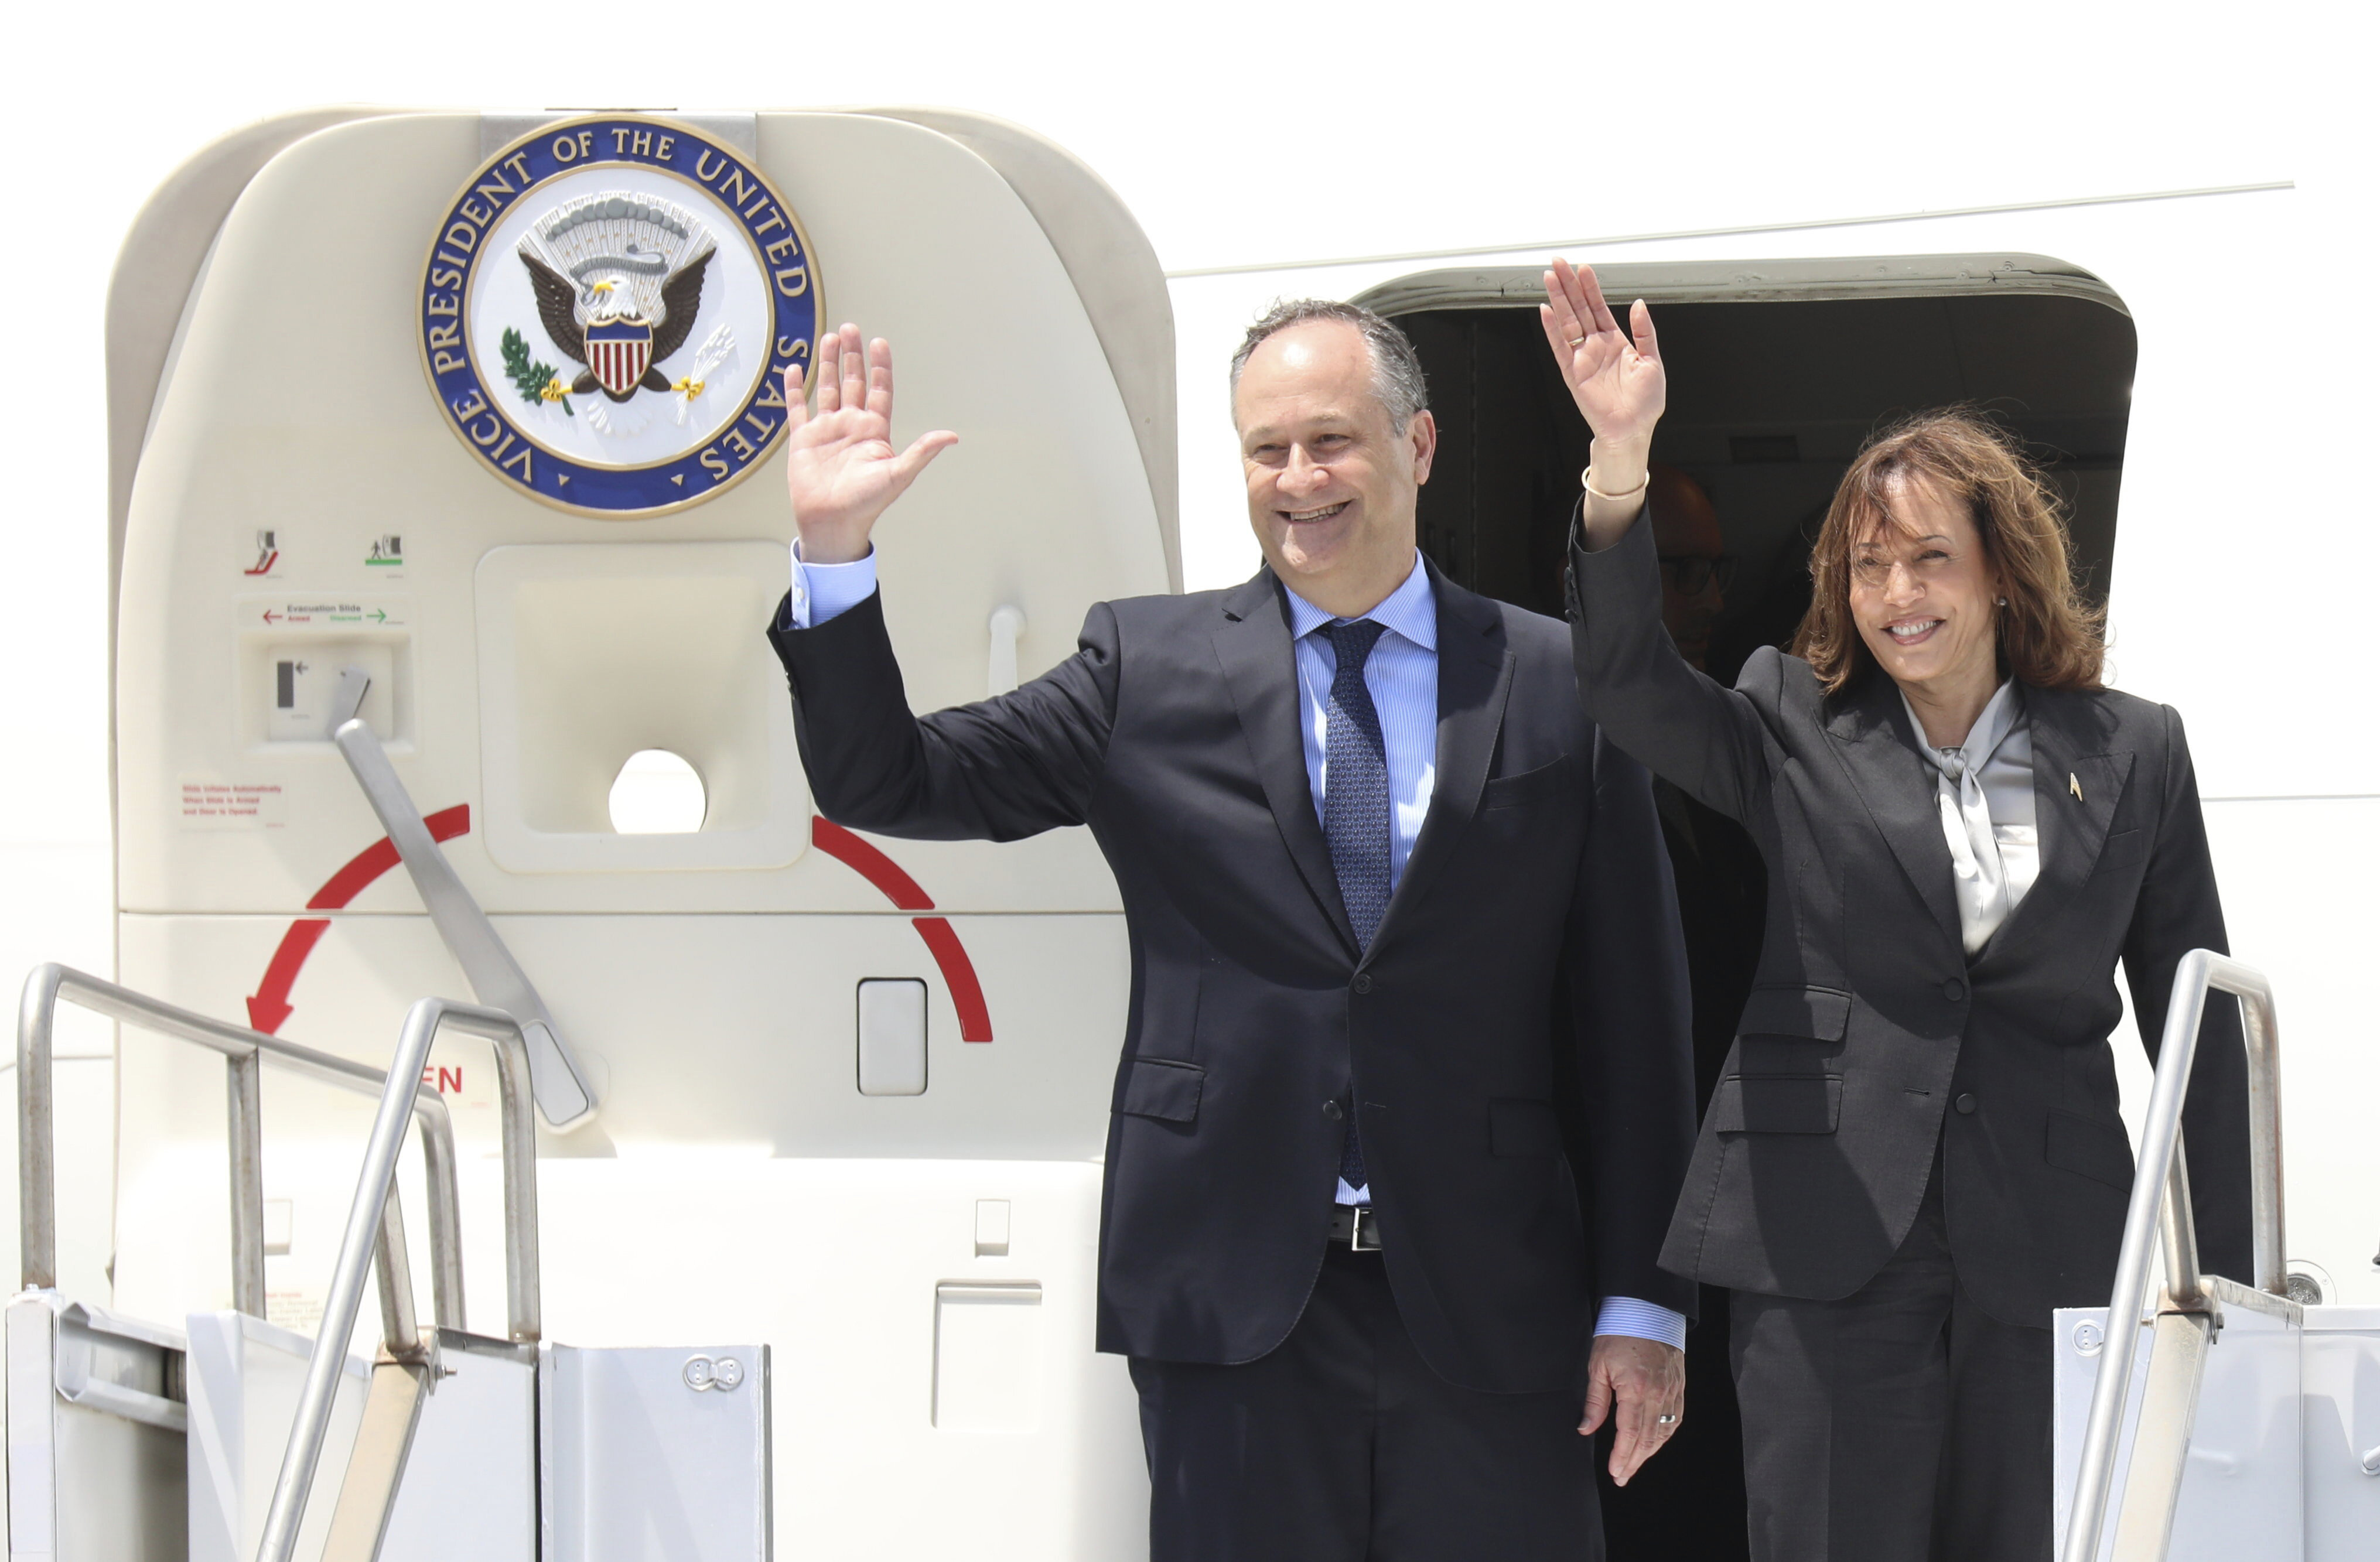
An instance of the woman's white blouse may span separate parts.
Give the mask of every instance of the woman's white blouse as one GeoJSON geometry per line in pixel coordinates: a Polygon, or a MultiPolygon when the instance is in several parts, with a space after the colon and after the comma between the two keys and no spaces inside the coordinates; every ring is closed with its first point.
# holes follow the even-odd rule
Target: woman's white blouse
{"type": "Polygon", "coordinates": [[[1965,952],[1977,954],[2034,884],[2040,867],[2030,731],[2020,688],[2012,679],[1999,687],[1973,725],[1963,745],[1937,748],[1927,744],[1924,724],[1903,694],[1903,703],[1920,750],[1937,770],[1937,805],[1954,870],[1954,890],[1965,952]]]}

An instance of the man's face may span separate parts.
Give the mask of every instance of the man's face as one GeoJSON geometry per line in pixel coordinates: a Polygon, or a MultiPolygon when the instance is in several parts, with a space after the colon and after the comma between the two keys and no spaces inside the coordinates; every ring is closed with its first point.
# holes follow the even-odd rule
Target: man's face
{"type": "Polygon", "coordinates": [[[1366,611],[1403,581],[1414,562],[1417,489],[1427,476],[1435,443],[1435,421],[1424,411],[1404,430],[1394,429],[1375,390],[1370,348],[1354,324],[1318,320],[1284,329],[1262,342],[1245,365],[1232,399],[1244,461],[1252,526],[1269,564],[1298,594],[1342,616],[1366,611]]]}
{"type": "Polygon", "coordinates": [[[1706,662],[1713,630],[1725,606],[1720,575],[1723,543],[1718,518],[1707,496],[1692,479],[1670,468],[1656,468],[1651,507],[1657,549],[1662,562],[1664,625],[1683,659],[1698,669],[1706,662]]]}

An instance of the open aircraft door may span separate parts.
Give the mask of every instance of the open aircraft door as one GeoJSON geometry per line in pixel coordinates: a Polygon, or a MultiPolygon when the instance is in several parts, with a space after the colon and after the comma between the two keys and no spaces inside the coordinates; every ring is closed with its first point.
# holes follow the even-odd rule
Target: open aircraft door
{"type": "MultiPolygon", "coordinates": [[[[883,602],[919,709],[980,697],[1055,664],[1093,601],[1178,588],[1171,310],[1153,251],[1110,190],[1058,149],[1002,123],[937,110],[735,115],[317,114],[261,125],[203,153],[159,192],[133,228],[110,297],[119,974],[126,987],[381,1068],[408,1006],[428,995],[506,1007],[524,1023],[537,1072],[545,1338],[592,1349],[729,1338],[766,1345],[772,1363],[772,1532],[787,1554],[1118,1559],[1139,1552],[1144,1480],[1123,1367],[1091,1350],[1100,1145],[1129,975],[1113,882],[1083,830],[998,847],[864,839],[817,817],[802,779],[783,680],[761,634],[788,581],[777,375],[843,319],[898,343],[902,429],[962,434],[883,530],[883,602]]],[[[203,1057],[128,1028],[120,1043],[114,1311],[160,1321],[233,1305],[223,1188],[222,1081],[203,1057]]],[[[262,1172],[268,1321],[305,1333],[319,1318],[370,1110],[265,1076],[262,1172]]],[[[466,1252],[480,1274],[501,1265],[497,1089],[484,1043],[439,1041],[423,1073],[455,1116],[466,1252]]],[[[497,1298],[472,1295],[471,1323],[498,1336],[497,1298]]]]}

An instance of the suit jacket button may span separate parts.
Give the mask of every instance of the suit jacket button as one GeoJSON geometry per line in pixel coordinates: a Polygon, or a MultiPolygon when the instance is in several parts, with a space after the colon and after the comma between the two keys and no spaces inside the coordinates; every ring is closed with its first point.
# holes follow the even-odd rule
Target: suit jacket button
{"type": "Polygon", "coordinates": [[[1966,986],[1961,979],[1955,977],[1946,980],[1941,988],[1946,999],[1954,1003],[1963,1000],[1966,996],[1966,986]]]}
{"type": "Polygon", "coordinates": [[[1328,1099],[1323,1105],[1322,1110],[1326,1118],[1333,1121],[1342,1120],[1344,1115],[1342,1106],[1335,1099],[1328,1099]]]}
{"type": "Polygon", "coordinates": [[[1972,1115],[1976,1111],[1978,1103],[1975,1096],[1971,1093],[1962,1093],[1956,1097],[1953,1104],[1956,1110],[1962,1115],[1972,1115]]]}
{"type": "Polygon", "coordinates": [[[1356,994],[1368,994],[1372,988],[1372,981],[1367,974],[1358,974],[1354,978],[1352,986],[1356,994]]]}

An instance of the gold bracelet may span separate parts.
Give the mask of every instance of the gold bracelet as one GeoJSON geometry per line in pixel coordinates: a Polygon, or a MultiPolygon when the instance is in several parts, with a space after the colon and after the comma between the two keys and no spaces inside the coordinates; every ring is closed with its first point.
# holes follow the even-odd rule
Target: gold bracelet
{"type": "Polygon", "coordinates": [[[1649,471],[1630,490],[1619,494],[1608,493],[1597,488],[1593,482],[1593,468],[1591,465],[1582,472],[1582,483],[1585,492],[1592,497],[1609,502],[1622,502],[1645,493],[1649,482],[1649,471]]]}

